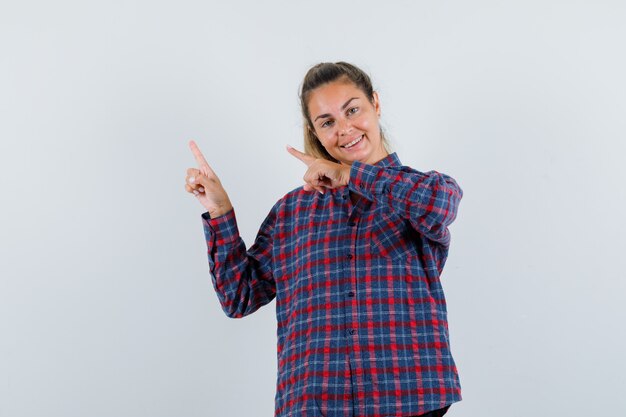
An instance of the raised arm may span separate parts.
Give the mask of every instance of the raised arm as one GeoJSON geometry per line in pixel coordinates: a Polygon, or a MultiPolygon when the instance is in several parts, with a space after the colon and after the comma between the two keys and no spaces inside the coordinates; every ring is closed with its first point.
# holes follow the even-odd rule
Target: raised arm
{"type": "Polygon", "coordinates": [[[252,313],[275,297],[275,284],[272,274],[272,232],[275,220],[273,209],[263,223],[252,247],[248,251],[239,234],[233,207],[218,177],[209,165],[195,142],[191,140],[189,144],[199,168],[188,168],[185,188],[189,193],[193,193],[207,211],[201,215],[208,251],[208,258],[213,285],[223,310],[228,317],[239,318],[252,313]]]}
{"type": "Polygon", "coordinates": [[[450,237],[448,226],[455,220],[459,202],[463,194],[462,190],[452,177],[434,170],[424,173],[406,166],[377,166],[355,161],[349,166],[313,157],[289,147],[287,151],[307,165],[307,171],[304,177],[306,190],[316,190],[323,193],[324,189],[347,185],[350,190],[361,195],[370,200],[389,205],[391,209],[410,222],[413,228],[425,237],[446,247],[450,245],[450,237]]]}

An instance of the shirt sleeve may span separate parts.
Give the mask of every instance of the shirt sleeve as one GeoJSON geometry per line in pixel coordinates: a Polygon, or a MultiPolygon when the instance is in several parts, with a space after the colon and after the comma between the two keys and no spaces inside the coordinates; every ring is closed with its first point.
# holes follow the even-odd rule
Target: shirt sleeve
{"type": "Polygon", "coordinates": [[[275,206],[263,222],[257,234],[254,244],[247,250],[238,230],[234,209],[216,218],[210,218],[208,212],[202,214],[202,219],[208,252],[208,259],[213,285],[223,310],[228,317],[235,318],[241,318],[254,312],[274,299],[276,294],[276,286],[272,271],[272,233],[276,219],[275,206]]]}
{"type": "Polygon", "coordinates": [[[446,247],[450,245],[450,235],[448,227],[456,217],[458,206],[463,195],[463,191],[453,178],[445,174],[433,170],[424,173],[405,166],[382,167],[355,161],[351,167],[348,188],[370,200],[389,205],[389,208],[408,220],[413,228],[425,237],[446,247]]]}

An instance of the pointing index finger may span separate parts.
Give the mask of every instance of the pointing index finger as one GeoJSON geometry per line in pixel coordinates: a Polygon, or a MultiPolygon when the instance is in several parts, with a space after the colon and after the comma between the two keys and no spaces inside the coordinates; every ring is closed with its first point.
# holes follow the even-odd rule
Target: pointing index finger
{"type": "Polygon", "coordinates": [[[189,143],[189,146],[198,164],[200,169],[203,173],[205,175],[213,174],[213,172],[196,143],[192,139],[189,143]]]}
{"type": "Polygon", "coordinates": [[[290,154],[294,156],[303,162],[308,166],[317,159],[313,157],[297,150],[289,145],[287,145],[287,150],[290,154]]]}

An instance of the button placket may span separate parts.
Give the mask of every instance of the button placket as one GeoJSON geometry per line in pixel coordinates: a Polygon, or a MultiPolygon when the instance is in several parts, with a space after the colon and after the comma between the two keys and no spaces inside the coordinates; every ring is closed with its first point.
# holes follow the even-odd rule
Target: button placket
{"type": "Polygon", "coordinates": [[[347,228],[347,234],[351,238],[346,240],[346,250],[345,254],[347,262],[347,266],[346,271],[349,279],[344,288],[345,306],[345,338],[351,338],[356,334],[355,323],[357,320],[358,308],[356,304],[355,295],[356,281],[355,276],[356,272],[355,268],[355,264],[358,248],[358,217],[359,211],[358,204],[354,207],[349,216],[346,224],[347,228]]]}

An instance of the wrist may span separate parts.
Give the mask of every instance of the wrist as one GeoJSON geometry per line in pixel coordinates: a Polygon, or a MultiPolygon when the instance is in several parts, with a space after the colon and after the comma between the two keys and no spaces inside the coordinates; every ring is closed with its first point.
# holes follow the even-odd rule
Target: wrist
{"type": "Polygon", "coordinates": [[[233,206],[229,203],[226,204],[212,209],[208,209],[211,219],[216,218],[221,216],[227,213],[233,209],[233,206]]]}
{"type": "Polygon", "coordinates": [[[342,168],[342,177],[343,179],[342,184],[347,186],[349,184],[351,169],[351,165],[347,165],[343,167],[342,168]]]}

